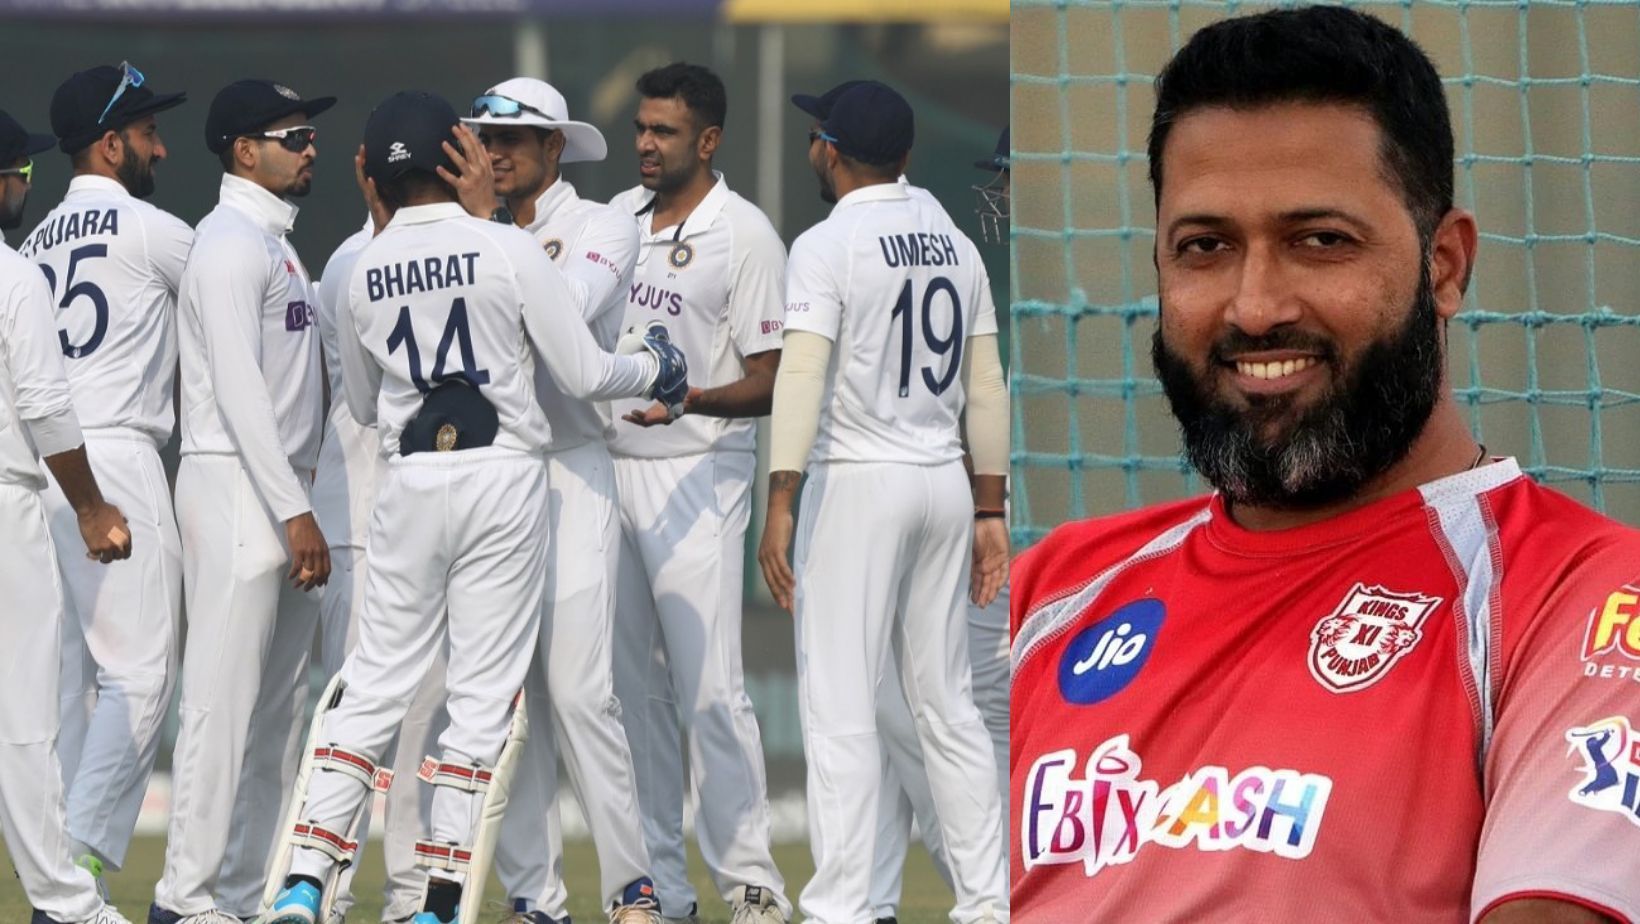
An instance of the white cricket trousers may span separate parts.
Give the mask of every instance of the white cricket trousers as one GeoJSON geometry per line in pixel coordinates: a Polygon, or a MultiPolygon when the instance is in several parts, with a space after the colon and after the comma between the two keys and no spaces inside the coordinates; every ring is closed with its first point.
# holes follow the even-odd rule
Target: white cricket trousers
{"type": "Polygon", "coordinates": [[[175,681],[182,574],[181,545],[163,464],[150,437],[133,429],[101,428],[85,430],[85,448],[103,497],[123,512],[133,541],[131,558],[105,565],[86,557],[76,515],[52,477],[43,497],[65,589],[60,691],[61,725],[58,746],[67,793],[68,831],[114,869],[122,867],[157,755],[161,729],[175,681]]]}
{"type": "MultiPolygon", "coordinates": [[[[447,647],[448,725],[439,739],[443,762],[495,767],[506,738],[511,706],[524,681],[538,632],[548,549],[546,468],[540,456],[497,447],[451,452],[426,452],[392,459],[378,491],[367,544],[364,602],[356,645],[340,669],[345,688],[339,704],[326,714],[316,746],[330,743],[379,763],[441,648],[447,647]]],[[[301,818],[343,833],[368,792],[361,782],[340,772],[314,772],[301,818]]],[[[433,793],[430,837],[441,842],[472,845],[483,796],[440,785],[433,793]]],[[[289,873],[323,878],[332,861],[316,849],[298,848],[289,873]]]]}
{"type": "MultiPolygon", "coordinates": [[[[282,799],[293,784],[308,693],[307,668],[317,624],[317,595],[293,588],[287,578],[290,557],[284,523],[276,520],[235,455],[191,454],[182,458],[176,489],[177,520],[182,540],[186,627],[179,708],[180,730],[172,761],[172,804],[163,874],[154,891],[157,906],[186,916],[215,908],[244,918],[257,913],[269,855],[282,813],[282,799]]],[[[305,489],[309,486],[306,473],[298,473],[305,489]]]]}
{"type": "MultiPolygon", "coordinates": [[[[59,721],[57,687],[63,601],[51,538],[39,493],[28,487],[0,483],[0,535],[6,536],[6,553],[0,556],[0,628],[6,643],[0,646],[0,679],[5,693],[0,710],[0,829],[22,890],[32,907],[61,922],[81,921],[94,915],[102,903],[90,874],[73,864],[65,821],[65,796],[56,748],[59,721]]],[[[84,540],[78,540],[80,553],[84,555],[84,540]]]]}
{"type": "MultiPolygon", "coordinates": [[[[385,798],[382,850],[386,868],[383,921],[411,917],[420,909],[427,873],[414,863],[414,841],[425,838],[430,825],[432,791],[415,777],[423,756],[436,752],[437,738],[447,725],[444,713],[445,689],[445,652],[441,647],[430,670],[412,698],[387,762],[396,776],[385,798]]],[[[320,655],[326,682],[339,671],[347,655],[356,647],[364,596],[366,550],[353,546],[331,546],[331,577],[320,593],[320,655]]],[[[356,862],[341,875],[334,912],[345,916],[354,903],[350,885],[360,865],[356,862]]],[[[366,802],[359,828],[361,835],[369,831],[371,799],[366,802]]]]}
{"type": "Polygon", "coordinates": [[[763,750],[754,710],[745,692],[742,665],[742,614],[745,548],[755,456],[751,453],[713,452],[665,459],[615,458],[622,527],[616,618],[615,682],[634,762],[645,837],[660,903],[666,915],[682,915],[697,899],[687,876],[683,830],[684,770],[678,725],[679,715],[688,734],[690,776],[696,803],[695,827],[703,859],[722,898],[739,885],[768,888],[788,917],[791,907],[770,851],[771,828],[763,750]]]}
{"type": "Polygon", "coordinates": [[[967,924],[989,913],[1007,921],[1006,855],[992,746],[973,698],[965,616],[973,525],[969,483],[960,460],[933,466],[886,463],[829,463],[813,466],[802,494],[794,553],[799,704],[805,741],[810,838],[816,869],[799,902],[808,920],[821,924],[860,924],[873,920],[870,896],[884,758],[875,703],[888,658],[897,658],[905,696],[915,717],[957,897],[951,920],[967,924]]]}
{"type": "Polygon", "coordinates": [[[538,650],[525,685],[531,732],[522,752],[496,851],[496,871],[509,897],[526,899],[555,919],[565,916],[561,829],[557,815],[557,759],[554,725],[563,745],[566,767],[583,809],[598,855],[604,908],[616,903],[627,885],[650,874],[637,802],[632,756],[613,689],[612,662],[614,603],[620,527],[613,462],[603,442],[592,442],[546,454],[550,488],[548,512],[552,540],[538,650]]]}
{"type": "MultiPolygon", "coordinates": [[[[914,718],[906,701],[896,664],[891,660],[879,688],[878,709],[879,729],[887,756],[882,785],[875,869],[872,880],[872,908],[876,918],[895,917],[902,893],[904,865],[913,818],[938,874],[950,886],[952,880],[914,718]]],[[[989,607],[966,606],[969,650],[975,700],[992,742],[1004,831],[1008,830],[1009,741],[1008,710],[1010,686],[1009,589],[1007,583],[989,607]]]]}

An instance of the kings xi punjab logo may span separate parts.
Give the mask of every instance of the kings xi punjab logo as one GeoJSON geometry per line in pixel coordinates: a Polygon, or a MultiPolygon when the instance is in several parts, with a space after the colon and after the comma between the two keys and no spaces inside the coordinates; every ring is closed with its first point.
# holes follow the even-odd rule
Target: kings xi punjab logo
{"type": "Polygon", "coordinates": [[[1321,685],[1335,693],[1350,693],[1369,687],[1383,677],[1396,662],[1413,648],[1422,637],[1420,626],[1431,612],[1443,602],[1442,598],[1415,593],[1405,594],[1392,592],[1381,586],[1357,583],[1333,613],[1321,619],[1312,631],[1308,663],[1311,673],[1321,685]]]}

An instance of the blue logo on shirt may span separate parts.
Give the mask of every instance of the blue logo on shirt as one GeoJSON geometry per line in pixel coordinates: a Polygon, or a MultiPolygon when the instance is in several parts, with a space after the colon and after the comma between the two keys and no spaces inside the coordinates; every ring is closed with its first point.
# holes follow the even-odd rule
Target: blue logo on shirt
{"type": "Polygon", "coordinates": [[[1165,615],[1165,605],[1159,600],[1147,598],[1125,604],[1110,615],[1079,632],[1065,649],[1059,665],[1058,680],[1061,693],[1068,702],[1084,705],[1099,703],[1120,692],[1134,679],[1147,662],[1165,615]]]}

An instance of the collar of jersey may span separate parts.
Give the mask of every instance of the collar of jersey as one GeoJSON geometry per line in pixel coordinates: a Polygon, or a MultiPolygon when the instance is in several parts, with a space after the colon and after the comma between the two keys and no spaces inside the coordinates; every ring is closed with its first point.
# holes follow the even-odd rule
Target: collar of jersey
{"type": "Polygon", "coordinates": [[[468,214],[458,202],[440,202],[429,204],[402,207],[396,211],[389,222],[387,227],[426,223],[464,216],[468,214]]]}
{"type": "Polygon", "coordinates": [[[275,195],[252,181],[230,174],[224,174],[221,186],[220,201],[246,214],[267,233],[274,236],[284,236],[290,232],[299,209],[291,202],[275,195]]]}
{"type": "Polygon", "coordinates": [[[1455,474],[1392,495],[1326,520],[1289,529],[1266,531],[1249,530],[1235,523],[1228,513],[1222,493],[1211,497],[1211,516],[1205,530],[1208,540],[1225,552],[1246,557],[1293,557],[1358,541],[1368,537],[1382,538],[1386,530],[1404,529],[1407,523],[1418,529],[1426,523],[1420,508],[1451,499],[1455,495],[1476,495],[1489,491],[1522,476],[1514,458],[1502,458],[1480,467],[1455,474]]]}
{"type": "Polygon", "coordinates": [[[878,183],[856,189],[841,197],[833,207],[833,212],[849,206],[881,201],[904,200],[909,199],[909,194],[902,182],[894,182],[878,183]]]}
{"type": "Polygon", "coordinates": [[[535,201],[535,216],[529,230],[534,231],[549,221],[556,212],[564,206],[579,199],[572,184],[560,177],[539,195],[535,201]]]}
{"type": "Polygon", "coordinates": [[[647,195],[639,201],[639,207],[635,213],[638,217],[641,236],[646,242],[667,238],[681,240],[709,229],[726,204],[730,191],[722,172],[714,170],[715,185],[676,230],[668,236],[665,229],[652,233],[650,216],[655,196],[655,192],[643,190],[647,195]]]}
{"type": "Polygon", "coordinates": [[[67,194],[71,195],[78,192],[87,192],[108,193],[129,196],[129,192],[123,184],[112,178],[94,174],[81,174],[73,177],[68,185],[67,194]]]}

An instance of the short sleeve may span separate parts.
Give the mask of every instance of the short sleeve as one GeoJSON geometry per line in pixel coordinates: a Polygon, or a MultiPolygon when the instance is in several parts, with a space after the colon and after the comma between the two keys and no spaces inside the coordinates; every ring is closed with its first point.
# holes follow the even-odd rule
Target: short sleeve
{"type": "Polygon", "coordinates": [[[1496,701],[1496,722],[1485,762],[1486,816],[1479,845],[1471,908],[1473,919],[1512,897],[1558,897],[1630,922],[1640,918],[1640,678],[1640,546],[1632,540],[1585,553],[1561,577],[1542,605],[1527,615],[1512,646],[1506,641],[1506,659],[1496,701]]]}
{"type": "Polygon", "coordinates": [[[731,336],[742,357],[781,348],[785,286],[786,252],[777,234],[759,212],[756,222],[749,221],[736,228],[735,251],[732,258],[728,311],[731,336]]]}
{"type": "Polygon", "coordinates": [[[799,237],[793,246],[787,268],[787,282],[785,308],[785,324],[788,329],[816,333],[835,341],[840,331],[843,307],[843,282],[838,276],[845,268],[843,257],[821,232],[822,226],[817,226],[799,237]]]}

